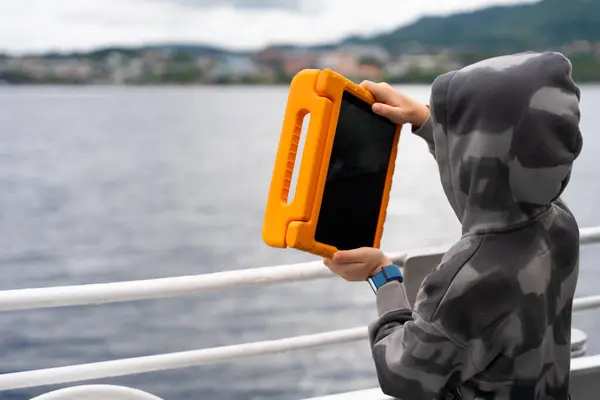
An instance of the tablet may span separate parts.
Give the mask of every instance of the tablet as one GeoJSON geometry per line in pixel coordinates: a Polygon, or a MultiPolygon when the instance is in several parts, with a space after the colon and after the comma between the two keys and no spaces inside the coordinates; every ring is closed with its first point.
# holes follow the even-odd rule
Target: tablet
{"type": "Polygon", "coordinates": [[[265,212],[262,235],[266,245],[283,248],[288,247],[325,257],[331,257],[336,251],[365,247],[379,247],[382,235],[394,168],[401,126],[375,114],[371,109],[374,99],[370,93],[332,70],[303,70],[295,76],[291,84],[265,212]],[[310,121],[306,135],[304,149],[300,160],[296,159],[305,114],[310,114],[310,121]],[[294,198],[288,202],[294,168],[296,162],[300,163],[294,198]]]}

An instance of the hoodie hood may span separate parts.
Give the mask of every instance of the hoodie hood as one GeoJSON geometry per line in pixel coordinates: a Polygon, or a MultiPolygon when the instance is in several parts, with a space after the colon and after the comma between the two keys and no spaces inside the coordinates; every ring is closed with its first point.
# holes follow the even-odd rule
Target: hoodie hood
{"type": "Polygon", "coordinates": [[[569,180],[573,162],[581,151],[582,139],[579,127],[580,113],[579,108],[580,92],[571,77],[572,69],[571,62],[558,52],[517,54],[489,59],[440,76],[433,84],[430,104],[431,114],[425,125],[416,132],[427,140],[437,161],[444,191],[463,228],[463,233],[478,233],[504,229],[526,222],[542,212],[561,195],[569,180]]]}

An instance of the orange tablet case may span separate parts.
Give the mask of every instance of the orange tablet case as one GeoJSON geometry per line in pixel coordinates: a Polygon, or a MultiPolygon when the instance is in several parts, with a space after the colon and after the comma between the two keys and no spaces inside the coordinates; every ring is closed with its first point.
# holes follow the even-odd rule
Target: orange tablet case
{"type": "MultiPolygon", "coordinates": [[[[262,236],[265,243],[270,246],[282,248],[289,247],[324,257],[331,257],[338,249],[332,246],[315,241],[315,233],[336,130],[343,93],[347,91],[369,104],[375,103],[372,94],[339,74],[328,69],[322,70],[307,69],[299,72],[291,82],[286,109],[269,192],[263,225],[262,236]],[[301,134],[303,119],[310,112],[310,120],[297,179],[297,185],[293,201],[288,204],[288,198],[301,134]]],[[[398,125],[395,132],[384,189],[374,243],[372,247],[379,248],[385,220],[401,127],[398,125]]]]}

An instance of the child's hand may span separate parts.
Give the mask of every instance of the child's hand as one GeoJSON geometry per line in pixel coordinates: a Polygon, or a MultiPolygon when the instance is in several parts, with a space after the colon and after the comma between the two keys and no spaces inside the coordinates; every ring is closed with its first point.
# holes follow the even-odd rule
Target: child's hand
{"type": "Polygon", "coordinates": [[[353,250],[343,251],[338,252],[333,255],[332,259],[325,259],[324,264],[333,272],[348,281],[365,281],[371,276],[377,273],[385,266],[393,263],[378,249],[365,247],[353,250]]]}
{"type": "Polygon", "coordinates": [[[386,83],[376,83],[369,81],[363,81],[360,86],[372,93],[377,103],[373,104],[373,111],[377,114],[387,118],[397,124],[403,124],[408,123],[414,126],[419,127],[423,125],[429,116],[429,108],[425,105],[418,102],[410,98],[404,94],[396,90],[386,83]]]}

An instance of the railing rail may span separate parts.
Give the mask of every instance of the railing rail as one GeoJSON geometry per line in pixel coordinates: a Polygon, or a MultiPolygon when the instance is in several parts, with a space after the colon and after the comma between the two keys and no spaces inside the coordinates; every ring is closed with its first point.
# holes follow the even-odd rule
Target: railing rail
{"type": "MultiPolygon", "coordinates": [[[[187,351],[83,364],[12,373],[0,375],[0,391],[57,384],[68,383],[176,369],[191,367],[262,355],[279,353],[358,341],[367,339],[368,335],[367,327],[358,327],[314,334],[264,341],[187,351]]],[[[573,306],[573,311],[579,311],[600,308],[600,297],[576,299],[573,306]]]]}
{"type": "Polygon", "coordinates": [[[311,348],[360,340],[367,338],[367,329],[363,327],[355,328],[287,338],[283,339],[257,342],[180,352],[99,362],[61,367],[51,368],[4,374],[0,375],[0,390],[8,390],[90,380],[191,367],[266,354],[272,354],[295,350],[311,348]]]}
{"type": "MultiPolygon", "coordinates": [[[[324,266],[322,262],[309,262],[303,263],[229,271],[205,274],[143,280],[106,283],[9,290],[0,291],[0,311],[6,311],[88,305],[95,305],[143,300],[186,296],[206,292],[283,283],[307,281],[333,277],[332,272],[324,266]]],[[[406,257],[406,253],[391,253],[390,257],[397,262],[401,263],[406,257]]]]}
{"type": "MultiPolygon", "coordinates": [[[[0,311],[4,311],[102,304],[184,296],[212,291],[290,282],[306,281],[331,277],[334,275],[319,261],[299,264],[276,266],[179,277],[97,284],[0,291],[0,311]]],[[[580,243],[583,245],[600,242],[600,227],[580,229],[580,243]]],[[[400,264],[407,258],[407,253],[390,253],[391,258],[400,264]]]]}
{"type": "MultiPolygon", "coordinates": [[[[319,262],[216,273],[203,275],[138,281],[88,285],[0,291],[0,311],[99,304],[182,296],[208,291],[287,282],[313,280],[332,276],[331,272],[319,262]]],[[[367,337],[366,327],[361,327],[281,339],[181,352],[29,371],[11,373],[0,375],[0,390],[7,390],[120,376],[188,367],[246,357],[362,340],[367,337]]],[[[600,296],[575,299],[573,306],[574,311],[586,310],[600,307],[600,296]]],[[[600,227],[581,229],[580,241],[582,245],[600,242],[600,227]]],[[[391,257],[401,265],[408,256],[404,253],[396,253],[391,257]]],[[[438,253],[421,253],[425,255],[438,253]]]]}

